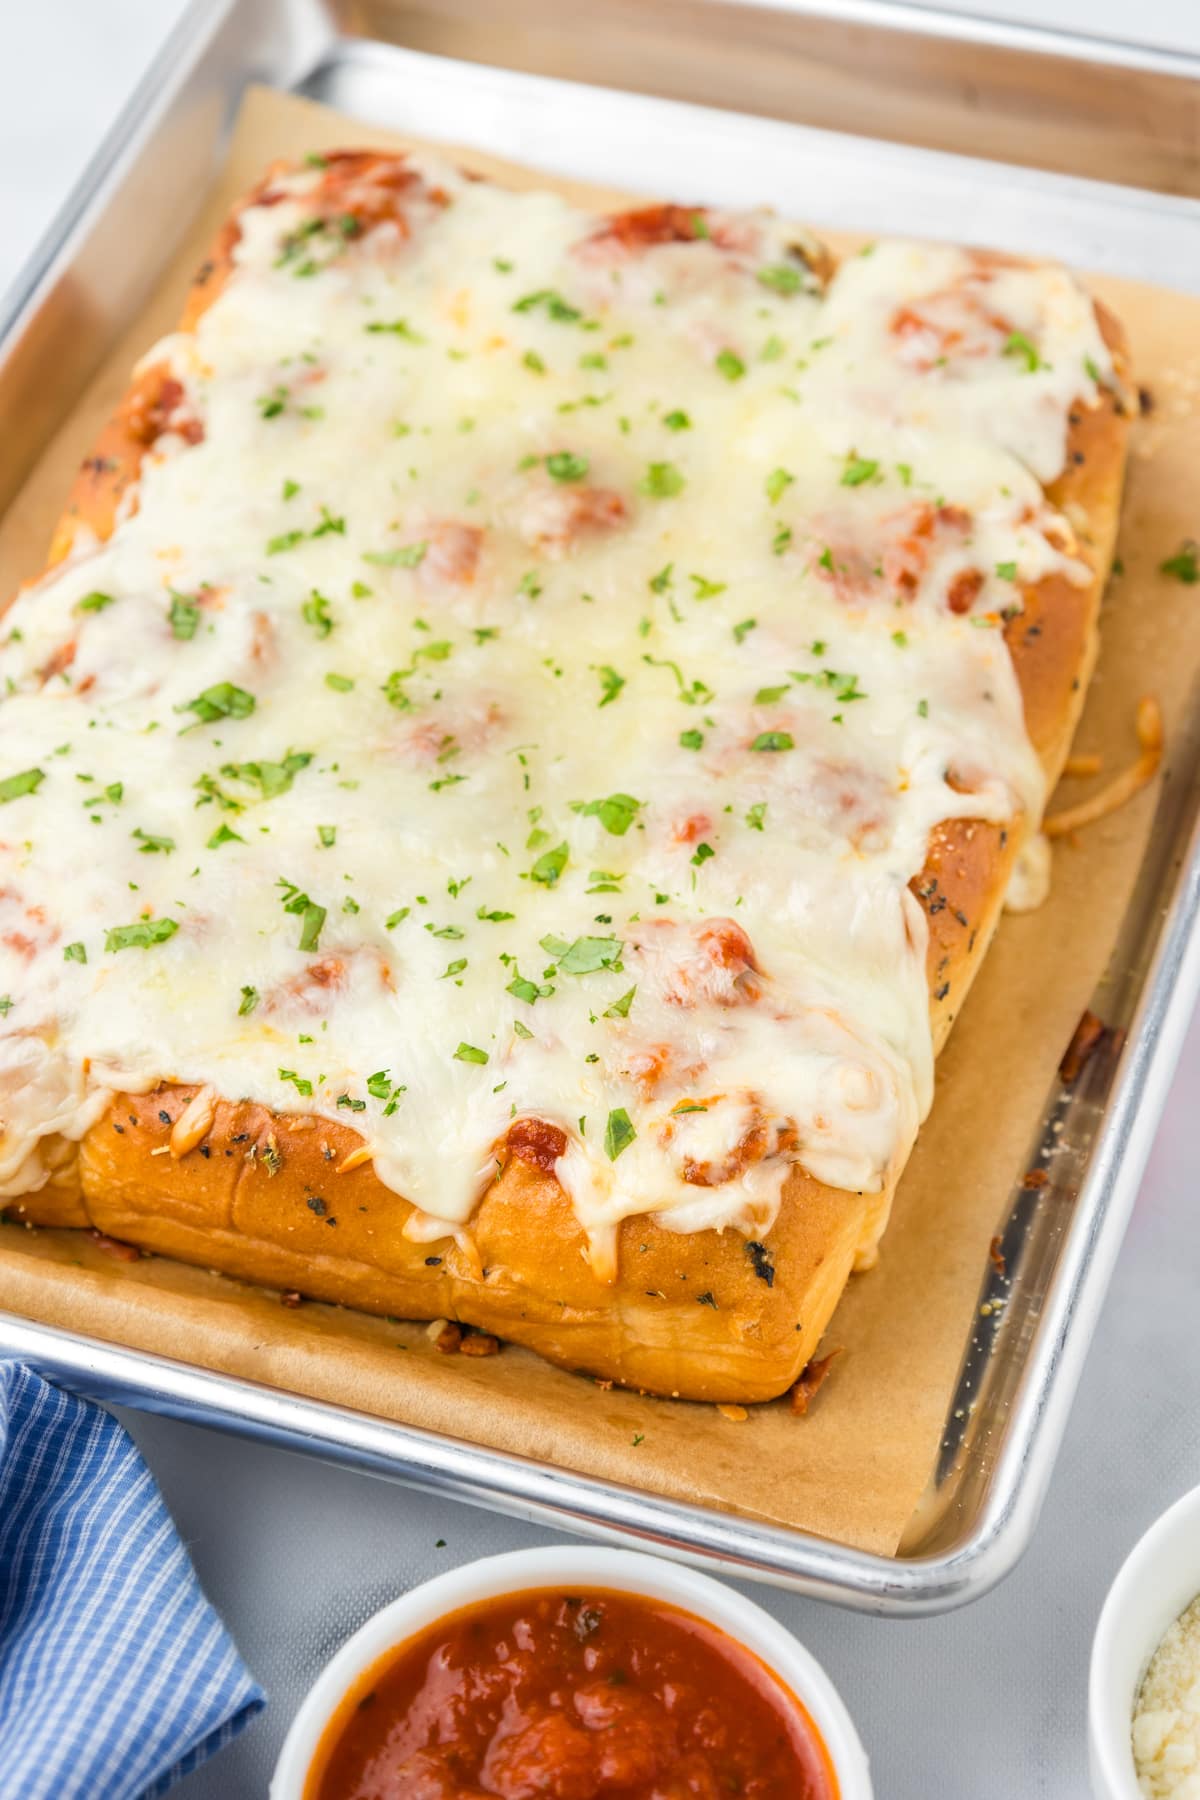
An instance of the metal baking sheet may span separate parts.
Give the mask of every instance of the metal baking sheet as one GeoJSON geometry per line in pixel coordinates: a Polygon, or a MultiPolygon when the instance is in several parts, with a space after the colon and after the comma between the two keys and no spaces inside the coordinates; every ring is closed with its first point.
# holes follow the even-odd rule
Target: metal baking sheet
{"type": "MultiPolygon", "coordinates": [[[[294,89],[378,124],[475,144],[520,161],[615,186],[702,193],[721,203],[767,202],[814,222],[984,241],[1200,292],[1200,65],[1188,59],[857,0],[748,5],[741,0],[593,0],[586,8],[526,0],[506,9],[502,36],[484,0],[196,0],[0,310],[0,417],[21,417],[22,430],[0,436],[0,506],[4,505],[163,265],[217,164],[242,91],[251,80],[294,89]],[[887,133],[889,143],[828,128],[834,121],[887,133]],[[980,160],[980,154],[1040,159],[1042,170],[980,160]]],[[[1056,1169],[1077,1192],[1073,1207],[1050,1206],[1017,1183],[1002,1238],[1008,1273],[1004,1307],[992,1309],[994,1274],[981,1270],[980,1309],[929,1486],[895,1558],[870,1555],[799,1533],[688,1505],[0,1314],[0,1354],[18,1355],[75,1390],[312,1452],[387,1477],[597,1536],[628,1540],[864,1609],[910,1614],[942,1610],[979,1595],[1011,1568],[1030,1537],[1200,978],[1200,738],[1193,732],[1159,804],[1148,854],[1104,987],[1103,1016],[1116,1031],[1076,1085],[1051,1091],[1022,1172],[1055,1148],[1056,1169]]]]}

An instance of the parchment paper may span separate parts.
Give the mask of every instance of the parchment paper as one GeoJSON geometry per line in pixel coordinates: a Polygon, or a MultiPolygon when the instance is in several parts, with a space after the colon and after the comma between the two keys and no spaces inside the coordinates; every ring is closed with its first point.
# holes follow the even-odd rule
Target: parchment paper
{"type": "MultiPolygon", "coordinates": [[[[903,1180],[878,1268],[851,1281],[825,1341],[846,1349],[808,1418],[796,1418],[779,1402],[732,1423],[710,1406],[650,1400],[556,1370],[512,1346],[490,1360],[439,1356],[418,1327],[310,1303],[288,1311],[275,1295],[160,1258],[120,1264],[80,1233],[9,1229],[0,1234],[0,1306],[31,1318],[686,1500],[742,1512],[890,1555],[928,1480],[988,1255],[1053,1074],[1081,1012],[1103,974],[1150,829],[1155,789],[1056,850],[1053,896],[1038,913],[1006,919],[939,1065],[938,1097],[903,1180]]],[[[1091,285],[1126,322],[1138,375],[1155,405],[1136,427],[1119,554],[1123,566],[1106,601],[1103,648],[1077,747],[1104,753],[1106,774],[1133,759],[1135,698],[1151,692],[1161,701],[1168,727],[1167,777],[1178,724],[1200,663],[1200,590],[1159,575],[1157,566],[1200,528],[1200,300],[1104,277],[1091,285]]],[[[247,99],[224,175],[157,292],[109,359],[0,526],[0,593],[38,572],[73,471],[126,386],[131,362],[177,319],[192,273],[230,205],[273,157],[332,147],[405,142],[306,102],[258,89],[247,99]]],[[[546,185],[546,178],[464,150],[460,161],[517,185],[546,185]]],[[[561,191],[595,206],[623,198],[563,181],[561,191]]]]}

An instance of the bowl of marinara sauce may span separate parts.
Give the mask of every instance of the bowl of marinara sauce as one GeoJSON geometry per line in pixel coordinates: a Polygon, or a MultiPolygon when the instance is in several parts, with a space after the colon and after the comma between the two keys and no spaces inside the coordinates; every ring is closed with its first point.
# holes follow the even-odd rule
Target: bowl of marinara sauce
{"type": "Polygon", "coordinates": [[[270,1800],[729,1800],[872,1800],[867,1760],[838,1692],[812,1656],[772,1617],[736,1591],[685,1567],[639,1553],[581,1546],[519,1552],[486,1559],[434,1579],[382,1609],[341,1648],[303,1702],[285,1741],[272,1782],[270,1800]]]}

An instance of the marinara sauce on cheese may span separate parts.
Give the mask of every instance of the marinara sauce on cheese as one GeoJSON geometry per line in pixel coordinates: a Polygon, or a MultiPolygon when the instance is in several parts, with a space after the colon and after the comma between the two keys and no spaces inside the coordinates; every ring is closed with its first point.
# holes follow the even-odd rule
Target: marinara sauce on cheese
{"type": "Polygon", "coordinates": [[[801,1704],[750,1651],[701,1619],[674,1607],[623,1592],[543,1589],[496,1597],[447,1617],[382,1657],[349,1692],[327,1730],[310,1773],[305,1800],[671,1800],[837,1800],[839,1788],[825,1748],[801,1704]]]}

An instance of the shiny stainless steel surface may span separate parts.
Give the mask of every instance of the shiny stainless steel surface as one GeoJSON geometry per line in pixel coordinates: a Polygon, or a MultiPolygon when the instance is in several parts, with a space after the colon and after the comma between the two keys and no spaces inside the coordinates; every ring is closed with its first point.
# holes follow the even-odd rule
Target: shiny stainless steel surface
{"type": "MultiPolygon", "coordinates": [[[[454,139],[611,184],[773,203],[817,222],[971,237],[1200,290],[1200,210],[1196,161],[1198,70],[1185,57],[1130,51],[1128,79],[1115,80],[1124,52],[1071,39],[858,0],[791,7],[685,0],[651,9],[616,0],[559,12],[554,34],[540,0],[522,0],[525,34],[508,32],[501,57],[484,0],[371,0],[327,8],[313,0],[198,0],[183,21],[0,313],[0,417],[22,419],[23,431],[0,434],[0,505],[5,503],[154,277],[199,199],[247,80],[296,88],[371,120],[454,139]],[[1059,164],[1131,180],[1126,141],[1154,114],[1152,179],[1175,194],[1151,193],[789,123],[821,70],[859,46],[854,77],[876,83],[875,129],[910,138],[923,121],[919,104],[901,115],[887,70],[900,39],[925,72],[915,92],[973,78],[973,106],[987,130],[958,129],[957,150],[994,146],[1008,107],[1032,95],[1066,110],[1054,147],[1059,164]],[[689,104],[569,84],[556,77],[584,72],[685,94],[689,104]],[[1075,128],[1082,70],[1108,111],[1108,145],[1075,128]],[[342,12],[364,28],[422,43],[422,53],[381,46],[336,26],[342,12]],[[670,68],[650,55],[667,22],[676,35],[670,68]],[[520,55],[555,77],[484,66],[520,55]],[[449,48],[473,61],[457,63],[427,52],[449,48]],[[781,57],[798,82],[780,85],[781,57]],[[734,102],[774,118],[732,112],[734,102]]],[[[1158,808],[1152,847],[1096,1010],[1126,1032],[1123,1051],[1095,1058],[1072,1092],[1052,1091],[1024,1170],[1056,1142],[1054,1189],[1015,1193],[1004,1239],[1010,1278],[1004,1310],[988,1315],[968,1347],[937,1468],[897,1559],[869,1556],[804,1535],[688,1506],[169,1361],[0,1316],[0,1354],[17,1354],[79,1391],[243,1433],[522,1516],[606,1537],[636,1537],[670,1553],[866,1609],[912,1614],[946,1609],[982,1592],[1009,1569],[1029,1539],[1200,977],[1200,747],[1192,736],[1158,808]]],[[[927,119],[936,138],[950,115],[934,106],[927,119]]],[[[861,117],[847,101],[839,121],[861,117]]]]}

